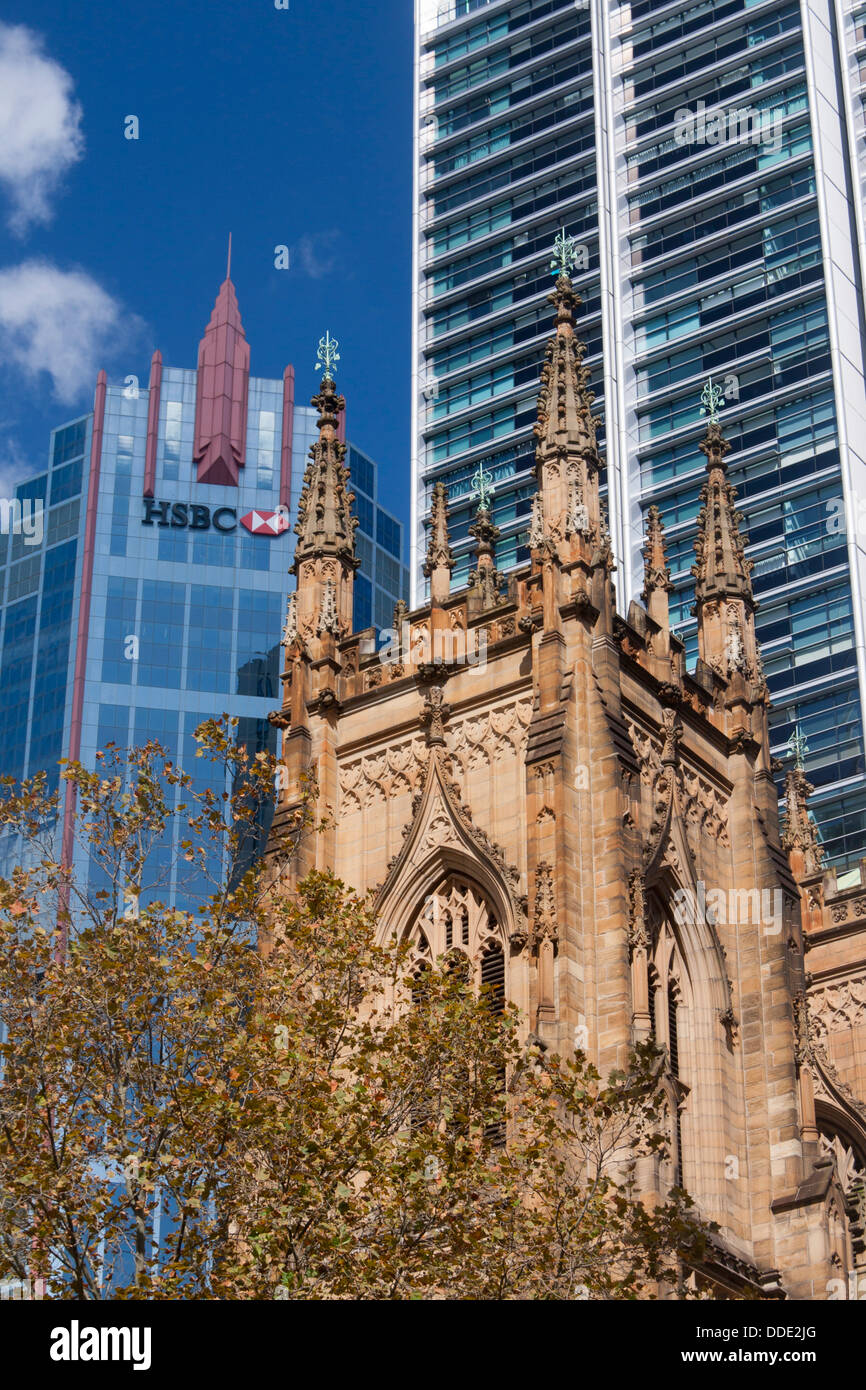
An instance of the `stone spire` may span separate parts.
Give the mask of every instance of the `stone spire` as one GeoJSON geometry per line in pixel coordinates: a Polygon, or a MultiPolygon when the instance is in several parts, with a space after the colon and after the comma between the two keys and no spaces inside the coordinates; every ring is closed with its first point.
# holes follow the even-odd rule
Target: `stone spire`
{"type": "Polygon", "coordinates": [[[331,369],[336,359],[336,344],[328,337],[320,342],[320,356],[324,353],[325,365],[319,392],[311,401],[318,411],[318,438],[311,448],[298,503],[298,520],[294,529],[298,538],[291,570],[297,576],[298,624],[302,637],[317,633],[326,598],[330,608],[331,596],[337,611],[336,621],[329,615],[327,630],[344,634],[352,630],[353,573],[360,563],[355,556],[354,532],[358,522],[350,510],[355,495],[350,491],[348,470],[344,463],[346,446],[338,440],[339,418],[346,401],[337,392],[331,369]],[[334,595],[327,596],[328,583],[334,585],[334,595]]]}
{"type": "Polygon", "coordinates": [[[599,462],[596,433],[598,422],[591,409],[594,394],[589,388],[589,371],[583,364],[585,346],[575,332],[575,310],[581,301],[568,274],[568,251],[560,257],[561,270],[549,300],[555,307],[554,334],[548,343],[542,373],[534,431],[536,439],[536,478],[542,501],[545,533],[555,542],[561,560],[568,562],[581,537],[588,541],[598,538],[600,523],[598,482],[599,462]]]}
{"type": "Polygon", "coordinates": [[[808,799],[814,789],[807,779],[803,761],[803,757],[807,749],[804,740],[798,730],[789,742],[794,754],[794,765],[787,771],[785,783],[786,809],[782,844],[789,857],[792,872],[797,880],[819,870],[823,859],[823,850],[819,843],[816,826],[808,810],[808,799]]]}
{"type": "Polygon", "coordinates": [[[729,680],[739,677],[764,692],[765,687],[759,673],[754,617],[756,607],[750,577],[752,564],[744,555],[744,539],[738,530],[742,517],[735,505],[736,493],[729,480],[726,456],[731,446],[723,435],[718,416],[722,393],[709,379],[701,399],[709,418],[706,433],[699,447],[707,458],[707,476],[700,495],[701,508],[695,545],[696,562],[692,569],[695,580],[695,605],[692,611],[698,618],[698,655],[720,675],[729,680]]]}
{"type": "Polygon", "coordinates": [[[197,483],[238,486],[240,469],[245,465],[250,355],[240,315],[235,289],[230,277],[231,252],[230,248],[227,273],[216,300],[210,320],[199,347],[193,457],[197,467],[197,483]]]}
{"type": "Polygon", "coordinates": [[[644,566],[644,584],[641,596],[649,615],[664,633],[669,633],[669,595],[673,587],[670,581],[670,571],[666,561],[664,531],[658,508],[654,505],[648,509],[646,537],[643,550],[644,566]]]}
{"type": "Polygon", "coordinates": [[[476,541],[475,552],[476,568],[469,576],[470,597],[474,605],[481,610],[494,606],[500,599],[500,588],[501,578],[495,566],[495,545],[500,535],[500,529],[493,523],[490,506],[492,491],[490,484],[490,475],[485,472],[482,462],[473,479],[478,488],[479,498],[475,521],[469,528],[469,533],[476,541]]]}
{"type": "Polygon", "coordinates": [[[447,506],[447,492],[444,481],[434,482],[428,547],[423,572],[430,581],[431,602],[435,605],[440,605],[448,600],[450,593],[451,574],[455,563],[449,541],[447,506]]]}

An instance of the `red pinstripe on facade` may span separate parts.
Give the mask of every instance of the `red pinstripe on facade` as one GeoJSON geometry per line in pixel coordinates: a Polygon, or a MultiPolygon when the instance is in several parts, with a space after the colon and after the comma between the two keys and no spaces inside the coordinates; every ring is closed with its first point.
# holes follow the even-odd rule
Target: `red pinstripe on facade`
{"type": "Polygon", "coordinates": [[[295,393],[295,377],[294,368],[290,365],[285,368],[283,382],[282,436],[280,473],[279,504],[288,508],[291,502],[292,456],[294,399],[295,393]]]}
{"type": "Polygon", "coordinates": [[[152,357],[149,387],[148,418],[143,492],[143,497],[154,497],[156,480],[158,432],[162,377],[162,355],[157,349],[152,357]]]}

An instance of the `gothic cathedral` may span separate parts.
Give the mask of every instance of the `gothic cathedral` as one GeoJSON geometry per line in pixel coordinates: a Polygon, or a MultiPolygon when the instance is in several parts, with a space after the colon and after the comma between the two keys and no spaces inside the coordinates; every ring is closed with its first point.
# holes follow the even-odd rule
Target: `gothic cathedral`
{"type": "Polygon", "coordinates": [[[475,566],[466,589],[453,591],[445,487],[435,484],[426,565],[430,601],[412,613],[398,604],[399,646],[377,651],[373,632],[352,633],[355,522],[338,425],[344,405],[328,369],[314,399],[320,420],[302,491],[285,646],[283,704],[270,718],[282,731],[283,782],[270,839],[277,846],[311,785],[327,828],[301,837],[291,875],[328,867],[353,888],[373,895],[382,933],[409,937],[420,959],[461,949],[481,980],[500,982],[540,1044],[563,1054],[580,1047],[604,1073],[624,1063],[631,1043],[653,1036],[663,1049],[672,1116],[670,1158],[646,1179],[651,1188],[680,1180],[719,1231],[706,1266],[694,1274],[720,1292],[800,1299],[850,1298],[866,1292],[866,866],[854,886],[823,870],[800,758],[787,778],[785,829],[781,835],[768,732],[769,696],[755,634],[755,603],[713,391],[701,448],[707,460],[694,565],[699,656],[693,672],[669,623],[669,574],[659,513],[649,509],[642,597],[622,616],[615,608],[612,549],[599,484],[602,467],[571,279],[561,273],[551,296],[555,317],[538,395],[536,477],[528,566],[505,578],[496,570],[496,531],[483,478],[474,526],[475,566]]]}

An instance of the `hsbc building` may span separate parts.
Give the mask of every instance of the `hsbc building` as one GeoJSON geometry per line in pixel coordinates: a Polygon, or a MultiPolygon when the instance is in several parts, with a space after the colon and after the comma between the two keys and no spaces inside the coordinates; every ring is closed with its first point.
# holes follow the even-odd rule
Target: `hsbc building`
{"type": "MultiPolygon", "coordinates": [[[[52,432],[45,470],[18,488],[18,497],[45,508],[41,544],[25,534],[0,535],[2,626],[0,633],[0,773],[22,778],[44,770],[61,794],[57,833],[70,828],[57,761],[64,757],[93,766],[97,750],[158,740],[174,760],[201,777],[202,761],[192,763],[194,729],[218,709],[238,717],[237,737],[252,749],[275,748],[277,735],[266,716],[279,702],[280,646],[289,590],[297,501],[318,415],[308,403],[319,383],[311,370],[297,387],[292,366],[277,380],[250,376],[250,355],[233,283],[225,279],[199,347],[197,369],[170,368],[155,352],[147,376],[112,385],[99,373],[92,412],[52,432]]],[[[401,522],[379,505],[376,465],[351,443],[346,450],[359,524],[356,534],[355,627],[390,626],[395,602],[408,591],[401,522]]],[[[170,888],[179,907],[195,896],[195,885],[178,880],[174,865],[170,888]]],[[[6,873],[16,849],[0,842],[0,873],[6,873]]]]}

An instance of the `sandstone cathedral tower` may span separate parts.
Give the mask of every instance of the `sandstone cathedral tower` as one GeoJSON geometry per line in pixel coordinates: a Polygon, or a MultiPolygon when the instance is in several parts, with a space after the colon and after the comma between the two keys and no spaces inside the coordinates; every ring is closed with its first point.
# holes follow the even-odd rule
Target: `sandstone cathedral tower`
{"type": "Polygon", "coordinates": [[[314,402],[320,417],[302,492],[285,646],[283,707],[270,717],[281,730],[285,773],[270,837],[275,848],[311,786],[326,829],[301,837],[291,874],[328,867],[356,890],[373,894],[381,931],[409,937],[420,960],[462,950],[480,981],[498,983],[522,1012],[527,1032],[558,1053],[582,1048],[603,1073],[624,1063],[631,1043],[652,1036],[665,1051],[665,1083],[672,1118],[670,1158],[646,1177],[658,1191],[679,1180],[722,1231],[698,1277],[725,1291],[802,1299],[855,1298],[859,1275],[866,1279],[864,1176],[866,1153],[866,880],[845,889],[823,871],[800,758],[787,780],[785,833],[781,836],[768,733],[768,693],[755,636],[755,604],[714,391],[707,394],[706,467],[694,568],[699,654],[693,673],[668,620],[669,577],[660,516],[649,509],[642,597],[623,617],[615,608],[611,543],[599,490],[601,468],[583,345],[575,332],[576,291],[562,272],[551,297],[555,315],[538,397],[536,492],[531,519],[531,565],[505,579],[496,570],[496,536],[483,475],[475,524],[476,564],[466,589],[453,592],[445,488],[435,485],[426,564],[430,601],[413,613],[398,605],[399,648],[377,652],[373,632],[353,633],[354,522],[338,424],[344,406],[328,366],[314,402]]]}

